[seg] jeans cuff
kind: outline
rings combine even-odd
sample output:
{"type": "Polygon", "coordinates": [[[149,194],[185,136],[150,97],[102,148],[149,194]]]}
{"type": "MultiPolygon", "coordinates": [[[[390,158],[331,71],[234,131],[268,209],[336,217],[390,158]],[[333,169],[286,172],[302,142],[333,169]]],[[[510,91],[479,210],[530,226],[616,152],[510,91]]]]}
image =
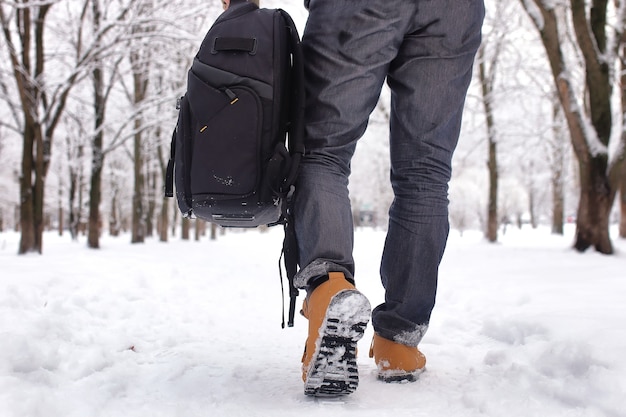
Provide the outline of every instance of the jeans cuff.
{"type": "Polygon", "coordinates": [[[348,281],[354,281],[352,273],[344,267],[331,261],[323,259],[316,259],[297,273],[294,279],[294,284],[296,288],[305,289],[317,278],[328,275],[331,272],[342,272],[348,281]]]}

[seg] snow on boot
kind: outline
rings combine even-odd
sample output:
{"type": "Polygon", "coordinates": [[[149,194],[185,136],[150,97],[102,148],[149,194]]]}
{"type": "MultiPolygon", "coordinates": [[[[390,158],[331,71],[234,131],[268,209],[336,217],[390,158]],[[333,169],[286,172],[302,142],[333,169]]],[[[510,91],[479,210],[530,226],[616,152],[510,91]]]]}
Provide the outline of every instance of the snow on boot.
{"type": "Polygon", "coordinates": [[[305,394],[313,396],[337,396],[353,393],[358,384],[358,372],[356,360],[357,343],[362,337],[371,314],[371,307],[368,299],[346,280],[343,273],[330,272],[328,280],[321,284],[308,295],[303,304],[302,313],[309,321],[309,332],[302,360],[302,368],[305,394]]]}
{"type": "Polygon", "coordinates": [[[387,382],[412,382],[416,380],[419,374],[425,370],[426,359],[424,355],[419,351],[417,347],[409,346],[394,342],[375,334],[370,349],[369,356],[374,358],[378,368],[378,379],[387,382]]]}

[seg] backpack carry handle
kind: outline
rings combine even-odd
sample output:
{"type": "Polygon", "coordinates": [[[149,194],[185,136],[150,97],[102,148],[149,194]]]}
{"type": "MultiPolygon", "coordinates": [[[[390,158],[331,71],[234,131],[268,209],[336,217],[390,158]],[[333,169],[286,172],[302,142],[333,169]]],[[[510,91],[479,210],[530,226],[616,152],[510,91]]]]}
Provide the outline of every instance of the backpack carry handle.
{"type": "Polygon", "coordinates": [[[212,53],[216,53],[226,51],[246,52],[253,56],[256,53],[257,47],[257,39],[253,38],[231,37],[216,37],[213,44],[212,53]]]}

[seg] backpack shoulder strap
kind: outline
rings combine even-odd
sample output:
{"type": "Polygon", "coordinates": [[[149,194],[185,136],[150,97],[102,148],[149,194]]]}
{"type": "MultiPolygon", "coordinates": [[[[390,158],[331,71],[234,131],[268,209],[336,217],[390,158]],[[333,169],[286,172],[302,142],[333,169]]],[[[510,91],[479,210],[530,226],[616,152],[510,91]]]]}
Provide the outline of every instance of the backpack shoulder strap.
{"type": "Polygon", "coordinates": [[[170,148],[170,158],[167,165],[165,180],[165,189],[164,191],[165,197],[173,197],[174,170],[175,158],[176,137],[178,126],[173,131],[171,143],[170,148]]]}
{"type": "Polygon", "coordinates": [[[290,51],[293,58],[292,69],[293,83],[291,102],[290,127],[289,125],[288,138],[289,151],[293,159],[291,170],[286,180],[287,191],[290,186],[294,184],[297,174],[299,163],[305,151],[304,142],[304,109],[305,101],[304,78],[303,56],[300,39],[297,29],[290,15],[282,9],[278,9],[285,21],[289,30],[290,51]]]}
{"type": "Polygon", "coordinates": [[[290,15],[282,9],[277,9],[282,15],[288,29],[290,51],[292,55],[292,75],[291,106],[290,123],[288,131],[288,142],[289,152],[292,158],[290,171],[285,181],[283,191],[287,196],[283,211],[283,218],[285,237],[283,243],[283,251],[286,274],[288,279],[290,300],[289,307],[288,326],[293,328],[294,322],[296,298],[300,292],[294,285],[294,279],[297,272],[299,261],[298,249],[293,220],[293,203],[292,199],[293,189],[301,159],[305,151],[304,142],[304,109],[305,99],[304,80],[303,57],[300,40],[297,29],[290,15]]]}

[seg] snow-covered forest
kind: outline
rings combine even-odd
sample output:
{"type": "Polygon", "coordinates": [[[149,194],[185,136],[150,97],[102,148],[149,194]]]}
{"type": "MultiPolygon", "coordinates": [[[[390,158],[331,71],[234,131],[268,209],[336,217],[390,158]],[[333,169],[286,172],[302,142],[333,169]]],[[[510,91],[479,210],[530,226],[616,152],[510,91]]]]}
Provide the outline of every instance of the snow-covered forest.
{"type": "MultiPolygon", "coordinates": [[[[625,125],[626,0],[488,0],[483,42],[468,95],[450,190],[450,219],[453,226],[440,270],[437,301],[428,332],[419,347],[427,357],[427,371],[413,384],[386,384],[376,380],[376,365],[367,355],[374,328],[368,326],[359,346],[359,390],[350,396],[330,399],[305,397],[302,388],[300,362],[307,331],[306,319],[297,316],[293,328],[281,329],[281,288],[278,265],[283,235],[281,229],[209,231],[204,223],[183,221],[172,199],[163,199],[163,172],[176,119],[176,99],[184,93],[187,70],[205,32],[222,10],[219,0],[0,0],[0,337],[0,417],[348,416],[615,417],[624,415],[626,320],[624,268],[626,256],[626,200],[625,125]]],[[[389,92],[385,89],[355,156],[350,186],[355,218],[356,283],[374,307],[385,298],[378,274],[391,195],[387,144],[389,92]]],[[[261,0],[262,6],[285,8],[303,31],[307,16],[301,0],[261,0]]]]}
{"type": "MultiPolygon", "coordinates": [[[[1,1],[0,129],[0,230],[19,230],[22,236],[19,252],[42,251],[41,232],[52,228],[79,238],[84,235],[89,247],[97,248],[102,234],[130,233],[132,242],[143,242],[148,236],[165,240],[173,231],[191,226],[182,221],[173,201],[162,199],[164,169],[176,116],[175,100],[184,93],[187,69],[206,30],[222,10],[220,1],[133,0],[1,1]]],[[[623,123],[624,106],[622,69],[626,46],[623,29],[626,12],[626,1],[556,1],[534,0],[506,1],[488,0],[483,39],[467,101],[462,134],[454,161],[454,171],[450,191],[450,217],[454,229],[479,229],[494,243],[508,226],[546,224],[557,234],[567,222],[577,224],[576,248],[594,247],[605,254],[613,252],[607,228],[621,221],[620,236],[626,236],[626,212],[623,123]]],[[[361,224],[384,228],[389,200],[387,147],[388,94],[385,90],[354,160],[351,190],[354,213],[361,224]]],[[[263,0],[262,6],[287,9],[303,31],[307,13],[300,1],[263,0]]]]}

